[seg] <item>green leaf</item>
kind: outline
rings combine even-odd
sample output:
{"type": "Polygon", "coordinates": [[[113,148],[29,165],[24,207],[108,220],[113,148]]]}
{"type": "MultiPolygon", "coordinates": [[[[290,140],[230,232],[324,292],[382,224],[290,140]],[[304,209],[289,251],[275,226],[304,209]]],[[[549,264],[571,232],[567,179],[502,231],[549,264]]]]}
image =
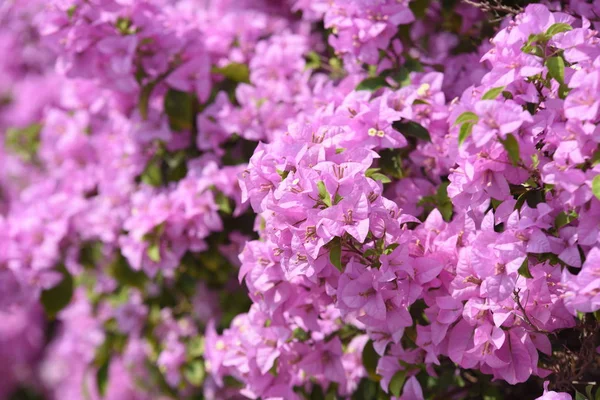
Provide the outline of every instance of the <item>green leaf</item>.
{"type": "Polygon", "coordinates": [[[549,38],[547,37],[549,36],[544,33],[541,33],[537,34],[530,34],[530,35],[527,42],[526,41],[526,45],[530,45],[541,42],[547,42],[549,38]]]}
{"type": "Polygon", "coordinates": [[[365,369],[371,378],[372,379],[377,381],[381,378],[376,373],[377,364],[379,359],[379,355],[376,352],[373,346],[373,341],[369,340],[363,349],[362,356],[362,362],[365,369]]]}
{"type": "Polygon", "coordinates": [[[519,275],[520,275],[528,279],[532,279],[533,277],[529,269],[528,259],[526,258],[521,265],[518,270],[519,275]]]}
{"type": "Polygon", "coordinates": [[[590,385],[586,386],[586,394],[588,399],[591,400],[595,397],[593,395],[592,393],[594,386],[595,385],[590,385]]]}
{"type": "Polygon", "coordinates": [[[398,243],[392,243],[385,248],[384,253],[384,254],[388,255],[392,253],[400,244],[398,243]]]}
{"type": "Polygon", "coordinates": [[[383,174],[379,173],[376,173],[371,176],[371,177],[373,180],[382,182],[383,184],[392,182],[390,178],[383,174]]]}
{"type": "Polygon", "coordinates": [[[380,158],[379,161],[379,165],[383,173],[388,176],[397,179],[402,179],[404,175],[402,159],[402,154],[400,150],[396,149],[384,149],[379,151],[380,158]]]}
{"type": "Polygon", "coordinates": [[[574,220],[578,218],[578,214],[574,211],[572,211],[568,213],[563,211],[556,216],[555,220],[554,225],[556,229],[559,229],[567,225],[573,221],[574,220]]]}
{"type": "Polygon", "coordinates": [[[536,208],[538,204],[545,202],[545,196],[543,190],[539,189],[533,189],[525,192],[524,197],[527,204],[530,208],[536,208]]]}
{"type": "Polygon", "coordinates": [[[320,198],[325,198],[328,194],[326,187],[323,181],[318,181],[317,184],[318,189],[320,198]]]}
{"type": "Polygon", "coordinates": [[[474,123],[472,122],[468,122],[461,125],[459,132],[459,146],[463,144],[466,139],[471,135],[473,129],[474,123]]]}
{"type": "Polygon", "coordinates": [[[277,169],[276,170],[276,171],[280,176],[282,180],[282,181],[286,179],[290,172],[286,170],[284,171],[277,169]]]}
{"type": "Polygon", "coordinates": [[[148,116],[149,103],[151,95],[157,83],[158,82],[154,81],[142,87],[140,91],[140,96],[138,102],[138,106],[140,114],[143,120],[146,120],[148,116]]]}
{"type": "Polygon", "coordinates": [[[502,94],[505,99],[513,99],[513,94],[509,91],[503,91],[502,94]]]}
{"type": "Polygon", "coordinates": [[[386,183],[390,183],[391,179],[386,175],[379,172],[381,168],[370,168],[366,171],[365,176],[370,178],[376,181],[380,181],[385,184],[386,183]]]}
{"type": "Polygon", "coordinates": [[[337,395],[338,387],[339,387],[338,383],[334,382],[332,382],[329,386],[329,387],[325,395],[325,400],[336,400],[338,399],[337,395]]]}
{"type": "Polygon", "coordinates": [[[472,123],[476,123],[479,121],[479,117],[474,113],[469,111],[465,111],[460,115],[457,118],[454,124],[455,125],[459,125],[463,124],[467,122],[472,123]]]}
{"type": "Polygon", "coordinates": [[[493,88],[488,91],[482,96],[482,100],[495,100],[504,90],[505,86],[501,86],[503,87],[499,87],[493,88]]]}
{"type": "Polygon", "coordinates": [[[488,383],[484,385],[483,393],[483,400],[503,400],[504,398],[501,393],[498,387],[491,385],[488,383]]]}
{"type": "Polygon", "coordinates": [[[319,69],[321,66],[321,59],[319,55],[319,54],[314,51],[310,51],[306,56],[306,60],[305,69],[319,69]]]}
{"type": "Polygon", "coordinates": [[[109,370],[110,358],[108,358],[98,369],[96,373],[96,380],[98,391],[101,397],[104,397],[108,384],[108,374],[109,370]]]}
{"type": "Polygon", "coordinates": [[[137,271],[132,269],[125,258],[119,252],[108,268],[108,274],[114,278],[120,285],[135,287],[141,289],[143,288],[148,278],[143,271],[137,271]]]}
{"type": "Polygon", "coordinates": [[[407,378],[405,370],[398,370],[393,376],[390,381],[389,386],[389,392],[394,396],[398,397],[402,394],[402,389],[407,378]]]}
{"type": "Polygon", "coordinates": [[[537,153],[535,153],[531,156],[532,160],[532,167],[533,169],[537,169],[539,165],[539,157],[537,153]]]}
{"type": "Polygon", "coordinates": [[[411,82],[410,77],[410,72],[411,72],[408,68],[400,67],[402,68],[387,69],[381,72],[380,71],[380,76],[393,78],[392,79],[396,82],[402,87],[408,86],[411,82]]]}
{"type": "Polygon", "coordinates": [[[119,17],[116,22],[116,27],[119,32],[123,35],[129,35],[135,33],[133,29],[132,28],[132,21],[128,18],[123,17],[119,17]]]}
{"type": "Polygon", "coordinates": [[[220,191],[216,191],[215,197],[215,201],[218,206],[220,211],[228,215],[231,215],[233,211],[230,200],[227,196],[220,191]]]}
{"type": "Polygon", "coordinates": [[[49,289],[42,291],[41,296],[41,302],[48,317],[53,318],[70,303],[73,294],[74,286],[73,278],[63,265],[58,270],[63,276],[63,280],[55,286],[49,289]]]}
{"type": "Polygon", "coordinates": [[[409,137],[413,137],[420,140],[431,142],[431,137],[427,129],[420,124],[416,122],[412,121],[401,122],[396,120],[392,125],[393,128],[404,135],[409,137]]]}
{"type": "Polygon", "coordinates": [[[309,400],[325,400],[325,394],[322,387],[321,386],[317,384],[318,385],[314,385],[310,395],[309,400]]]}
{"type": "Polygon", "coordinates": [[[333,204],[335,205],[339,204],[339,202],[343,200],[343,196],[340,196],[337,192],[334,197],[333,204]]]}
{"type": "Polygon", "coordinates": [[[42,129],[42,124],[33,124],[21,129],[11,128],[6,130],[5,143],[6,148],[26,162],[30,162],[34,160],[36,156],[40,143],[40,133],[42,129]]]}
{"type": "Polygon", "coordinates": [[[534,55],[540,57],[544,56],[543,55],[543,51],[537,44],[535,45],[526,45],[522,47],[522,51],[527,54],[534,55]]]}
{"type": "Polygon", "coordinates": [[[535,55],[541,57],[543,56],[543,51],[541,46],[548,41],[550,37],[544,33],[534,34],[530,35],[526,44],[522,47],[522,51],[528,54],[535,55]]]}
{"type": "Polygon", "coordinates": [[[593,166],[600,164],[600,145],[599,147],[593,154],[590,161],[591,162],[593,166]]]}
{"type": "Polygon", "coordinates": [[[231,63],[222,68],[214,67],[212,70],[213,73],[219,74],[232,81],[239,83],[250,83],[249,74],[249,69],[246,64],[236,63],[231,63]]]}
{"type": "Polygon", "coordinates": [[[595,197],[599,200],[600,200],[600,174],[594,177],[592,181],[592,191],[595,197]]]}
{"type": "Polygon", "coordinates": [[[205,342],[203,336],[198,336],[191,338],[186,347],[188,359],[194,359],[200,357],[204,355],[204,346],[205,342]]]}
{"type": "Polygon", "coordinates": [[[426,12],[429,7],[431,0],[416,0],[409,3],[409,7],[413,13],[415,17],[415,18],[420,19],[424,17],[426,13],[426,12]]]}
{"type": "Polygon", "coordinates": [[[343,271],[343,268],[341,260],[342,251],[341,246],[341,242],[340,238],[335,237],[331,242],[330,241],[331,245],[329,248],[330,254],[330,261],[338,270],[343,271]]]}
{"type": "Polygon", "coordinates": [[[154,187],[158,187],[162,185],[163,181],[162,170],[160,164],[160,160],[156,158],[152,158],[146,166],[145,170],[141,173],[141,181],[144,183],[154,187]]]}
{"type": "Polygon", "coordinates": [[[334,79],[343,77],[346,74],[344,69],[342,60],[336,57],[331,57],[328,62],[331,69],[331,71],[330,76],[334,79]]]}
{"type": "Polygon", "coordinates": [[[511,134],[508,134],[505,140],[500,140],[506,150],[513,165],[516,166],[520,163],[520,151],[519,144],[515,137],[511,134]]]}
{"type": "Polygon", "coordinates": [[[177,131],[182,131],[191,130],[193,127],[195,116],[194,108],[195,96],[192,94],[173,89],[169,89],[164,98],[164,110],[168,117],[171,129],[177,131]]]}
{"type": "Polygon", "coordinates": [[[559,33],[570,31],[573,29],[569,24],[563,23],[556,23],[552,25],[547,29],[546,34],[550,38],[559,33]]]}
{"type": "Polygon", "coordinates": [[[317,184],[320,199],[328,206],[332,205],[331,197],[328,191],[327,190],[325,185],[323,181],[319,181],[317,184]]]}
{"type": "Polygon", "coordinates": [[[70,20],[73,17],[77,9],[77,6],[75,5],[71,5],[67,10],[67,14],[70,20]]]}
{"type": "Polygon", "coordinates": [[[176,182],[181,180],[186,176],[188,171],[186,161],[187,156],[186,152],[181,150],[174,153],[167,153],[164,157],[164,162],[168,168],[165,172],[167,182],[176,182]]]}
{"type": "Polygon", "coordinates": [[[449,185],[449,182],[442,182],[438,188],[435,195],[434,202],[438,210],[441,214],[445,221],[450,222],[453,212],[453,206],[451,201],[447,193],[447,189],[449,185]]]}
{"type": "Polygon", "coordinates": [[[197,360],[186,365],[184,369],[184,375],[187,381],[192,385],[196,387],[200,387],[203,383],[206,375],[205,371],[205,367],[203,361],[197,360]]]}
{"type": "Polygon", "coordinates": [[[359,83],[355,89],[357,91],[365,90],[370,91],[374,91],[383,87],[389,86],[387,83],[385,78],[381,76],[377,76],[379,77],[375,77],[367,78],[359,83]]]}
{"type": "Polygon", "coordinates": [[[149,259],[154,262],[161,262],[160,247],[158,242],[154,242],[149,244],[146,252],[149,259]]]}
{"type": "Polygon", "coordinates": [[[587,397],[578,391],[576,391],[575,394],[576,394],[575,399],[576,400],[588,400],[587,397]]]}
{"type": "Polygon", "coordinates": [[[559,56],[554,56],[546,60],[546,67],[547,65],[549,75],[562,85],[564,84],[565,66],[563,58],[559,56]]]}
{"type": "Polygon", "coordinates": [[[559,98],[564,100],[567,97],[571,90],[565,83],[560,84],[558,91],[559,97],[559,98]]]}
{"type": "Polygon", "coordinates": [[[292,336],[293,338],[302,342],[306,341],[306,340],[310,339],[310,337],[309,333],[305,331],[301,328],[297,328],[293,331],[292,336]]]}
{"type": "Polygon", "coordinates": [[[380,388],[379,384],[367,378],[363,378],[360,382],[357,389],[352,395],[351,400],[368,400],[372,399],[374,400],[378,400],[377,394],[383,392],[380,388]]]}

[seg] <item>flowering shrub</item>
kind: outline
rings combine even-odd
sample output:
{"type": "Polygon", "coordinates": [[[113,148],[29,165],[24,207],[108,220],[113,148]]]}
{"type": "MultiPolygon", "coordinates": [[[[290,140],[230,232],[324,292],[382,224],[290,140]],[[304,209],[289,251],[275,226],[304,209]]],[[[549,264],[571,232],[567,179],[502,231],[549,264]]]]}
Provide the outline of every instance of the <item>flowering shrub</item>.
{"type": "Polygon", "coordinates": [[[600,34],[600,4],[583,0],[526,3],[419,0],[31,0],[0,3],[0,356],[0,399],[396,399],[600,399],[600,34]]]}

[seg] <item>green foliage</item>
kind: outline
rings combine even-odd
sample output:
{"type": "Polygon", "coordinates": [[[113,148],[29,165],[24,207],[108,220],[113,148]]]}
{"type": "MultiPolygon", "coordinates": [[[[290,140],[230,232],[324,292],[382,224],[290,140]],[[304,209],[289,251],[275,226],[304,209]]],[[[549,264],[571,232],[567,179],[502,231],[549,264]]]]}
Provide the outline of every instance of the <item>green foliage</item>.
{"type": "Polygon", "coordinates": [[[341,259],[341,255],[342,251],[340,238],[336,237],[328,243],[328,248],[330,252],[330,261],[338,270],[343,271],[343,267],[341,259]]]}
{"type": "Polygon", "coordinates": [[[377,364],[380,357],[376,352],[373,346],[373,343],[370,339],[365,345],[363,349],[362,356],[362,363],[364,367],[370,378],[375,381],[380,381],[380,376],[376,372],[377,364]]]}
{"type": "Polygon", "coordinates": [[[191,385],[197,387],[201,387],[204,381],[206,374],[205,366],[203,361],[199,360],[195,360],[185,365],[183,372],[186,379],[191,385]]]}
{"type": "Polygon", "coordinates": [[[398,397],[402,394],[402,389],[407,378],[406,370],[398,370],[393,376],[389,384],[389,392],[394,396],[398,397]]]}
{"type": "Polygon", "coordinates": [[[74,279],[62,264],[57,270],[62,276],[62,280],[55,286],[49,289],[42,291],[41,296],[41,302],[48,317],[51,318],[55,318],[58,313],[68,305],[73,295],[74,287],[74,279]]]}
{"type": "Polygon", "coordinates": [[[416,0],[411,2],[410,1],[409,6],[411,10],[415,16],[415,18],[420,19],[424,17],[428,8],[430,7],[431,0],[416,0]]]}
{"type": "Polygon", "coordinates": [[[135,29],[131,26],[133,25],[131,19],[123,17],[119,17],[116,22],[115,26],[118,32],[122,35],[130,35],[135,33],[135,29]]]}
{"type": "Polygon", "coordinates": [[[332,206],[332,201],[331,196],[327,190],[327,189],[324,182],[322,181],[318,181],[317,184],[319,195],[319,197],[324,204],[329,207],[332,206]]]}
{"type": "Polygon", "coordinates": [[[477,123],[479,121],[479,117],[474,113],[469,111],[465,111],[457,117],[457,118],[454,125],[459,125],[463,124],[467,122],[477,123]]]}
{"type": "Polygon", "coordinates": [[[527,258],[526,258],[518,270],[519,275],[529,279],[532,279],[533,277],[529,269],[529,263],[527,258]]]}
{"type": "Polygon", "coordinates": [[[556,216],[555,220],[554,225],[557,230],[569,224],[578,218],[578,214],[574,211],[566,212],[563,211],[556,216]]]}
{"type": "Polygon", "coordinates": [[[42,124],[33,124],[21,129],[15,128],[11,128],[6,131],[5,142],[6,148],[26,162],[32,162],[36,157],[40,142],[40,133],[42,129],[42,124]]]}
{"type": "Polygon", "coordinates": [[[320,55],[314,51],[310,51],[306,56],[306,62],[305,69],[309,70],[311,69],[315,70],[320,69],[322,65],[320,55]]]}
{"type": "Polygon", "coordinates": [[[597,199],[600,200],[600,175],[597,175],[593,178],[592,183],[592,192],[597,199]]]}
{"type": "Polygon", "coordinates": [[[137,271],[132,269],[125,258],[119,252],[113,261],[109,266],[106,272],[117,281],[121,285],[127,287],[134,287],[142,290],[149,279],[143,271],[137,271]]]}
{"type": "Polygon", "coordinates": [[[383,87],[387,87],[389,86],[386,81],[385,77],[381,76],[371,77],[367,78],[358,84],[355,90],[358,91],[364,90],[369,91],[375,91],[383,87]]]}
{"type": "Polygon", "coordinates": [[[441,214],[445,221],[450,221],[453,213],[453,206],[451,201],[447,193],[447,188],[450,182],[442,182],[438,187],[438,188],[434,196],[426,196],[420,199],[418,203],[419,206],[425,206],[429,205],[432,208],[437,208],[441,214]]]}
{"type": "Polygon", "coordinates": [[[563,23],[556,23],[552,25],[547,29],[546,34],[550,38],[559,33],[570,31],[573,29],[569,24],[563,23]]]}
{"type": "Polygon", "coordinates": [[[97,370],[96,375],[96,382],[99,394],[102,398],[106,394],[106,390],[108,385],[108,376],[110,361],[108,358],[97,370]]]}
{"type": "Polygon", "coordinates": [[[508,154],[511,161],[514,166],[517,166],[521,161],[520,157],[520,153],[519,144],[515,137],[511,134],[508,134],[505,140],[500,140],[508,154]]]}
{"type": "Polygon", "coordinates": [[[473,127],[479,120],[479,118],[474,112],[466,111],[459,115],[455,121],[454,125],[460,125],[459,136],[459,146],[463,144],[466,139],[471,135],[473,127]]]}
{"type": "Polygon", "coordinates": [[[365,172],[365,176],[370,178],[376,181],[379,181],[385,184],[386,183],[390,183],[391,179],[386,175],[379,172],[382,169],[378,168],[370,168],[365,172]]]}
{"type": "Polygon", "coordinates": [[[161,260],[160,250],[160,246],[158,242],[153,242],[148,245],[146,253],[149,259],[154,262],[160,262],[161,260]]]}
{"type": "Polygon", "coordinates": [[[389,177],[396,179],[401,179],[404,177],[404,173],[402,163],[402,150],[394,149],[384,149],[379,151],[380,158],[379,159],[379,166],[383,174],[389,177]]]}
{"type": "Polygon", "coordinates": [[[545,63],[548,70],[549,75],[558,82],[562,85],[564,85],[565,71],[565,66],[564,59],[560,56],[555,56],[547,59],[545,63]]]}
{"type": "Polygon", "coordinates": [[[236,63],[231,63],[223,67],[215,67],[212,69],[212,73],[219,74],[232,81],[238,83],[250,83],[249,73],[249,69],[246,64],[236,63]]]}
{"type": "Polygon", "coordinates": [[[488,91],[482,96],[482,100],[495,100],[504,90],[505,86],[503,86],[499,87],[493,88],[488,91]]]}
{"type": "Polygon", "coordinates": [[[169,124],[172,130],[177,131],[188,131],[193,129],[196,114],[195,110],[199,107],[196,105],[197,101],[195,95],[173,89],[169,89],[164,98],[164,109],[169,121],[169,124]]]}
{"type": "Polygon", "coordinates": [[[215,201],[218,206],[219,206],[219,210],[223,213],[230,215],[233,213],[233,208],[231,202],[231,201],[225,194],[220,191],[215,189],[215,201]]]}
{"type": "Polygon", "coordinates": [[[411,137],[428,142],[431,142],[431,137],[429,131],[420,124],[416,122],[412,121],[397,121],[392,124],[394,129],[406,136],[411,137]]]}
{"type": "Polygon", "coordinates": [[[462,124],[459,131],[459,146],[463,144],[466,139],[471,135],[473,129],[474,123],[472,122],[469,122],[462,124]]]}

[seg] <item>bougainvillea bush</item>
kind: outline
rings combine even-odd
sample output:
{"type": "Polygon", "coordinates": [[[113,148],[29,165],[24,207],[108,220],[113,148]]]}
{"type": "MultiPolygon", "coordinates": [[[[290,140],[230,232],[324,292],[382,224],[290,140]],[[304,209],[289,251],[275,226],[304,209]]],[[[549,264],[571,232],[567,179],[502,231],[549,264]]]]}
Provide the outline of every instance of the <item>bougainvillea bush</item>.
{"type": "Polygon", "coordinates": [[[21,400],[274,399],[434,399],[600,399],[600,34],[600,1],[315,0],[1,0],[0,13],[0,399],[21,400]]]}

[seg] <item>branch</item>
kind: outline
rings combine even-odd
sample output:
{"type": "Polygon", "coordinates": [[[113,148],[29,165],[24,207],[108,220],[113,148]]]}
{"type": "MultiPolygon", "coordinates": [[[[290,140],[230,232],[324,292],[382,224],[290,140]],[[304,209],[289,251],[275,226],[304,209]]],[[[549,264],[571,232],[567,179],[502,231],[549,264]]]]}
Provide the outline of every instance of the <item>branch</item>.
{"type": "Polygon", "coordinates": [[[509,15],[515,15],[520,13],[524,10],[518,6],[512,7],[502,4],[500,0],[487,0],[483,1],[465,0],[461,0],[465,3],[480,9],[481,11],[485,12],[489,12],[493,13],[497,17],[509,15]]]}
{"type": "Polygon", "coordinates": [[[521,302],[519,297],[520,291],[520,289],[514,291],[514,299],[518,307],[522,313],[523,315],[523,319],[526,323],[532,327],[534,331],[538,333],[549,334],[550,332],[543,330],[539,329],[529,318],[527,315],[526,311],[521,302]]]}

